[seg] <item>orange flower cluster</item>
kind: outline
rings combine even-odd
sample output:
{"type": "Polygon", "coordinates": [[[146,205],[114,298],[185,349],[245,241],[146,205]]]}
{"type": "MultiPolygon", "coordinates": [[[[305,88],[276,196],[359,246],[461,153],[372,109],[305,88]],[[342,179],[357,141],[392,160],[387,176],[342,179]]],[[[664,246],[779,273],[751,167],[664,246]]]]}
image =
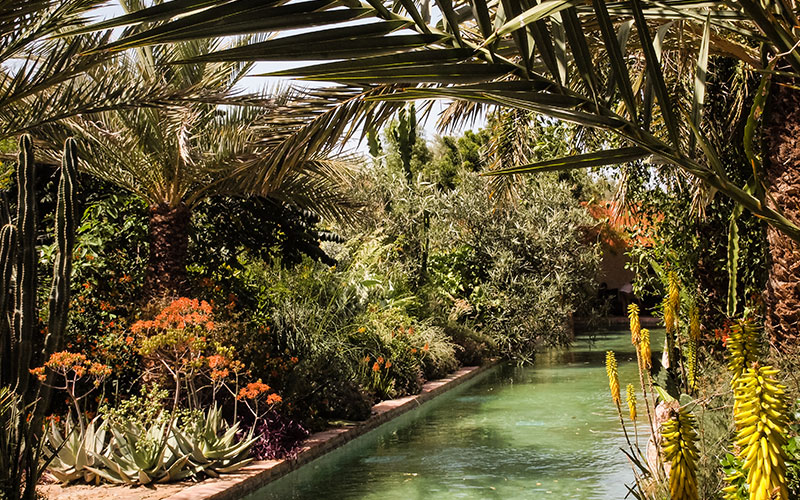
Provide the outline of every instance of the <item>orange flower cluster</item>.
{"type": "Polygon", "coordinates": [[[206,358],[208,365],[211,370],[210,377],[214,380],[220,381],[228,377],[232,371],[234,373],[238,373],[244,369],[244,365],[241,361],[232,360],[225,356],[220,354],[214,354],[206,358]]]}
{"type": "MultiPolygon", "coordinates": [[[[261,395],[270,391],[270,386],[261,382],[261,378],[255,382],[249,383],[246,387],[242,388],[236,398],[237,400],[248,399],[256,399],[261,395]]],[[[282,398],[278,394],[272,393],[267,396],[266,401],[269,404],[276,404],[281,402],[282,398]]]]}
{"type": "Polygon", "coordinates": [[[174,300],[158,314],[154,320],[142,320],[138,321],[132,325],[131,330],[135,333],[148,329],[184,329],[188,327],[200,326],[210,331],[216,328],[212,319],[212,307],[208,302],[183,297],[174,300]]]}
{"type": "MultiPolygon", "coordinates": [[[[372,372],[379,372],[382,364],[388,370],[392,365],[391,360],[385,360],[384,364],[384,358],[380,355],[376,360],[372,367],[372,372]]],[[[370,359],[368,355],[364,360],[368,363],[370,359]]]]}
{"type": "Polygon", "coordinates": [[[34,375],[41,381],[46,380],[45,368],[49,368],[55,372],[67,376],[71,371],[77,379],[87,374],[95,379],[95,385],[99,385],[100,381],[111,375],[111,368],[103,363],[89,361],[84,354],[78,353],[74,353],[67,351],[60,351],[52,354],[49,360],[42,366],[30,370],[30,373],[34,375]]]}
{"type": "Polygon", "coordinates": [[[270,386],[263,383],[260,378],[258,381],[254,382],[248,383],[246,387],[242,388],[237,396],[237,399],[253,399],[257,398],[261,394],[270,391],[270,386]]]}

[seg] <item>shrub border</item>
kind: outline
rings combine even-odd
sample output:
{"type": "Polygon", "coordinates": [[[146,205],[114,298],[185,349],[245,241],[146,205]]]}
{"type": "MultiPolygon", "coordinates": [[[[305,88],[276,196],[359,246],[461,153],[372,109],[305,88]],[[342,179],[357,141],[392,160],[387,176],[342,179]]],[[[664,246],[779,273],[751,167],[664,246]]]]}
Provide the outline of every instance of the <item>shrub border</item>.
{"type": "Polygon", "coordinates": [[[419,394],[380,402],[372,407],[372,416],[368,419],[352,426],[335,428],[313,434],[304,440],[297,455],[291,459],[256,461],[233,474],[229,474],[217,479],[210,479],[189,487],[164,500],[237,500],[248,494],[322,456],[356,438],[411,410],[484,372],[498,363],[495,359],[481,366],[464,367],[442,379],[426,382],[419,394]]]}

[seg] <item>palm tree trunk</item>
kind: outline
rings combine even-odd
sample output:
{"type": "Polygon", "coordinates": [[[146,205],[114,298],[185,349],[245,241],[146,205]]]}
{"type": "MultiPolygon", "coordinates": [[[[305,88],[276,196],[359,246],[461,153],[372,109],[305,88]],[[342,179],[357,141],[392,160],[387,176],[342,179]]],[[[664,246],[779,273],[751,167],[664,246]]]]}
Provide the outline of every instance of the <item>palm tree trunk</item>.
{"type": "MultiPolygon", "coordinates": [[[[768,203],[776,205],[795,224],[800,223],[800,91],[787,87],[778,79],[772,85],[764,121],[764,134],[765,166],[768,185],[768,203]]],[[[770,258],[768,278],[764,298],[766,309],[766,326],[772,340],[777,343],[796,343],[800,338],[799,323],[800,317],[800,244],[769,225],[767,232],[770,258]]]]}
{"type": "Polygon", "coordinates": [[[184,293],[187,287],[186,262],[188,247],[188,234],[191,212],[189,208],[182,203],[175,208],[163,203],[150,207],[149,231],[150,235],[150,256],[145,279],[144,292],[147,298],[163,296],[178,296],[184,293]]]}

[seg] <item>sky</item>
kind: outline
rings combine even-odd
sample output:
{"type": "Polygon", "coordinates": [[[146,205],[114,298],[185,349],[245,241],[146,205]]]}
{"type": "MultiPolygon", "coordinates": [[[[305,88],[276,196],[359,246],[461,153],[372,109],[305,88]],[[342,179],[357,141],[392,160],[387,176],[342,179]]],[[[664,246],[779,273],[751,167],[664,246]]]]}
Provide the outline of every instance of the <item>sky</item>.
{"type": "MultiPolygon", "coordinates": [[[[426,140],[432,142],[438,134],[435,126],[438,114],[445,108],[445,101],[438,101],[433,104],[431,113],[424,120],[418,117],[422,132],[426,140]]],[[[291,78],[264,77],[253,76],[244,79],[243,86],[243,91],[257,91],[274,84],[279,81],[291,81],[291,78]]],[[[292,64],[274,62],[257,63],[251,72],[255,75],[281,70],[306,64],[313,64],[314,60],[305,62],[292,64]]],[[[123,10],[116,1],[111,1],[108,5],[96,9],[94,20],[99,21],[124,14],[123,10]]],[[[460,128],[448,133],[448,135],[459,135],[470,128],[480,128],[485,123],[485,119],[481,118],[472,126],[466,124],[460,128]]],[[[356,139],[347,143],[347,149],[353,149],[359,146],[356,139]]],[[[298,82],[302,85],[327,85],[326,83],[316,82],[298,82]]]]}

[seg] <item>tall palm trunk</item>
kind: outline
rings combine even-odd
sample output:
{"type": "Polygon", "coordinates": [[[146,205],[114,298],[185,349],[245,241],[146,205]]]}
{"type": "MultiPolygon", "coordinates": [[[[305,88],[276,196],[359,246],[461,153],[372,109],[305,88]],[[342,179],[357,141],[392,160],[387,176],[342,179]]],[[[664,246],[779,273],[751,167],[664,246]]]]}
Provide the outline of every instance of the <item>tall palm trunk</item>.
{"type": "Polygon", "coordinates": [[[145,296],[149,298],[161,296],[175,296],[183,294],[187,288],[186,262],[188,246],[188,234],[191,212],[189,208],[182,203],[175,208],[163,203],[150,207],[149,231],[150,235],[150,252],[144,288],[145,296]]]}
{"type": "MultiPolygon", "coordinates": [[[[787,87],[779,80],[773,83],[764,120],[764,144],[769,203],[775,203],[794,224],[800,223],[800,91],[787,87]]],[[[764,296],[767,313],[766,325],[772,340],[778,343],[796,343],[800,338],[800,244],[769,225],[767,230],[770,258],[768,279],[764,296]]]]}

